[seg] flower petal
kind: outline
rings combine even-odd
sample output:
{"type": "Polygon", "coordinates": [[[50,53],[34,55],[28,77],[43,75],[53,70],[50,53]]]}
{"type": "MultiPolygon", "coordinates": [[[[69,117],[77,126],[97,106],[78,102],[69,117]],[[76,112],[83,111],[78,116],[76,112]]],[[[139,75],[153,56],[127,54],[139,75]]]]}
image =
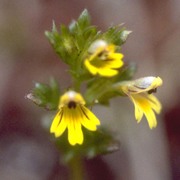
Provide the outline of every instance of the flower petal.
{"type": "Polygon", "coordinates": [[[59,123],[62,112],[62,108],[61,111],[60,109],[54,118],[50,128],[50,132],[53,133],[55,132],[59,123]]]}
{"type": "Polygon", "coordinates": [[[73,145],[78,144],[76,143],[81,144],[83,143],[83,135],[81,127],[81,122],[79,118],[79,114],[78,116],[76,111],[78,110],[71,109],[71,114],[70,118],[68,122],[68,139],[70,144],[73,145]]]}
{"type": "Polygon", "coordinates": [[[91,74],[96,75],[98,71],[96,67],[91,65],[90,61],[87,59],[86,59],[84,63],[85,63],[86,68],[90,71],[91,74]]]}
{"type": "Polygon", "coordinates": [[[131,94],[130,97],[133,102],[135,106],[135,116],[139,123],[142,118],[143,114],[144,113],[147,119],[149,126],[151,129],[155,127],[156,127],[157,123],[155,114],[153,110],[157,111],[155,112],[160,112],[161,106],[160,102],[158,101],[156,97],[151,94],[145,93],[142,93],[138,94],[131,94]]]}
{"type": "Polygon", "coordinates": [[[96,126],[100,124],[100,121],[98,119],[90,110],[83,106],[79,107],[81,108],[81,116],[82,118],[81,123],[84,127],[88,129],[89,130],[94,131],[98,128],[96,126]]]}
{"type": "Polygon", "coordinates": [[[102,69],[104,68],[100,68],[98,72],[100,75],[108,77],[114,76],[118,74],[118,71],[116,70],[106,68],[102,69]]]}
{"type": "Polygon", "coordinates": [[[99,120],[89,109],[84,106],[81,106],[81,107],[86,115],[87,115],[88,119],[90,119],[94,124],[99,125],[100,125],[100,121],[99,120]]]}
{"type": "Polygon", "coordinates": [[[70,144],[74,146],[76,144],[82,144],[83,142],[83,135],[81,127],[81,121],[79,113],[80,112],[76,110],[78,109],[70,109],[69,112],[70,110],[70,114],[68,122],[68,139],[70,144]]]}
{"type": "Polygon", "coordinates": [[[147,97],[149,101],[150,105],[155,111],[155,112],[159,114],[162,108],[162,106],[159,100],[152,94],[149,94],[151,95],[147,95],[149,96],[147,97]]]}
{"type": "Polygon", "coordinates": [[[111,62],[110,60],[108,65],[112,67],[110,68],[121,68],[119,67],[123,66],[124,62],[122,61],[123,55],[120,53],[111,53],[110,55],[109,53],[108,59],[111,59],[111,62]]]}
{"type": "Polygon", "coordinates": [[[75,124],[76,139],[78,144],[82,144],[83,143],[83,139],[84,139],[82,130],[81,125],[81,120],[82,122],[81,118],[82,120],[81,114],[81,110],[79,108],[79,104],[74,111],[74,124],[75,122],[74,126],[75,124]]]}
{"type": "Polygon", "coordinates": [[[135,117],[138,123],[140,122],[143,116],[143,111],[138,105],[134,99],[133,100],[135,108],[135,117]]]}
{"type": "Polygon", "coordinates": [[[149,110],[144,111],[146,117],[149,125],[150,129],[155,128],[157,126],[157,122],[156,117],[152,109],[147,109],[149,110]]]}
{"type": "Polygon", "coordinates": [[[67,127],[67,122],[69,118],[69,114],[68,113],[65,109],[64,107],[62,111],[61,119],[55,131],[55,137],[57,137],[61,136],[67,127]]]}

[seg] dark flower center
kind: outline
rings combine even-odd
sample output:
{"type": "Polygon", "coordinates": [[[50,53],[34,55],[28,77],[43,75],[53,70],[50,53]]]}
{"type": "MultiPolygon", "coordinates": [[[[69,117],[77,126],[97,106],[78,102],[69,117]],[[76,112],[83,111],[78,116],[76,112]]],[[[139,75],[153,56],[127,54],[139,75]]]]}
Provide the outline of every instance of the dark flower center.
{"type": "Polygon", "coordinates": [[[148,91],[148,94],[156,93],[157,92],[157,88],[153,89],[152,89],[148,91]]]}
{"type": "Polygon", "coordinates": [[[68,104],[68,108],[72,109],[70,108],[76,108],[76,102],[72,101],[71,100],[68,104]]]}

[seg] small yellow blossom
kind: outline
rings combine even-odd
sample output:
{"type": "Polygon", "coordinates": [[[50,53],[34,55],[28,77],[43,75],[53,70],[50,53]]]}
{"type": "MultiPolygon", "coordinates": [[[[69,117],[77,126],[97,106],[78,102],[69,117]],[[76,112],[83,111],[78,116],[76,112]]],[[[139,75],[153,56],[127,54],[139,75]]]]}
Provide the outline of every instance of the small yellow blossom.
{"type": "Polygon", "coordinates": [[[156,92],[156,88],[162,85],[162,79],[159,77],[155,77],[149,76],[151,77],[146,77],[142,78],[132,81],[126,81],[121,84],[121,90],[127,95],[128,95],[134,104],[135,108],[135,118],[136,118],[138,122],[140,122],[143,116],[144,113],[146,117],[149,125],[149,126],[151,129],[157,126],[157,122],[156,117],[154,111],[159,114],[161,110],[162,107],[161,104],[157,98],[151,93],[156,92]]]}
{"type": "Polygon", "coordinates": [[[111,44],[106,44],[108,43],[102,40],[97,40],[93,43],[92,43],[89,49],[89,53],[91,54],[86,60],[85,58],[84,64],[91,74],[95,75],[100,74],[98,75],[106,77],[110,77],[114,76],[118,74],[118,69],[123,66],[124,62],[123,64],[122,57],[123,59],[123,54],[115,52],[115,45],[111,44]]]}
{"type": "Polygon", "coordinates": [[[60,97],[59,110],[54,119],[51,126],[50,131],[50,132],[55,134],[55,138],[61,136],[66,129],[67,127],[68,131],[68,140],[71,145],[80,144],[82,144],[84,139],[82,129],[82,125],[86,128],[91,131],[95,131],[97,128],[96,126],[100,124],[100,122],[96,116],[87,108],[85,106],[85,102],[82,96],[78,93],[74,91],[69,91],[60,97]]]}

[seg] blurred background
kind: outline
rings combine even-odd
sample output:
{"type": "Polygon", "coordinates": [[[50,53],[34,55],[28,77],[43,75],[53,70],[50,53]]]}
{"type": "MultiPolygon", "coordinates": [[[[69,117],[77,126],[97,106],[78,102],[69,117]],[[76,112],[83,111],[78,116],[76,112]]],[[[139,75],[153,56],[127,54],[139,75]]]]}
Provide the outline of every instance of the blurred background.
{"type": "Polygon", "coordinates": [[[74,0],[16,0],[12,1],[8,0],[0,0],[0,179],[5,180],[46,180],[67,179],[68,173],[65,167],[58,164],[58,153],[55,147],[50,141],[47,133],[41,127],[41,120],[48,114],[54,116],[55,112],[48,112],[43,109],[39,108],[26,99],[25,95],[29,93],[34,86],[34,82],[40,82],[45,83],[49,81],[49,77],[53,76],[57,79],[63,89],[69,85],[70,79],[66,71],[66,67],[58,58],[44,35],[44,30],[51,30],[53,19],[58,27],[61,23],[68,25],[72,19],[76,19],[85,7],[91,15],[92,23],[97,26],[102,30],[106,30],[111,25],[115,25],[123,23],[125,27],[133,32],[123,47],[122,50],[125,62],[133,62],[137,63],[138,69],[134,78],[149,76],[160,76],[164,82],[163,86],[158,89],[157,96],[163,104],[163,110],[161,114],[157,116],[158,122],[158,126],[155,130],[150,130],[145,119],[139,124],[135,121],[133,104],[126,98],[120,98],[116,100],[112,100],[110,109],[98,107],[93,110],[101,121],[101,123],[110,127],[116,134],[121,143],[120,151],[112,154],[85,161],[85,166],[91,180],[107,179],[116,180],[180,180],[180,98],[179,94],[180,86],[179,74],[180,64],[180,0],[150,0],[96,0],[92,1],[74,0]],[[104,111],[108,112],[104,118],[104,111]]]}

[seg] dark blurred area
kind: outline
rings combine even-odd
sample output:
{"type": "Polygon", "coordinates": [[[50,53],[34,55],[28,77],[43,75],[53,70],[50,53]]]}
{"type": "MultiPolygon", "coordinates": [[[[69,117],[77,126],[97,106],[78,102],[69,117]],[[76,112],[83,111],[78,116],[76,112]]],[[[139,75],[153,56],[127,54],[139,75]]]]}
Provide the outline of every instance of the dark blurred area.
{"type": "MultiPolygon", "coordinates": [[[[179,91],[180,83],[179,79],[180,57],[180,1],[176,0],[172,1],[168,0],[114,0],[110,1],[104,0],[85,1],[81,0],[34,0],[30,1],[26,0],[1,0],[0,3],[0,179],[5,180],[46,180],[67,179],[68,175],[68,169],[59,163],[58,154],[56,148],[50,140],[49,135],[41,126],[41,121],[49,112],[36,106],[27,100],[25,96],[33,87],[35,82],[47,83],[52,75],[60,84],[61,88],[67,88],[70,83],[70,78],[66,71],[66,67],[59,59],[55,53],[44,35],[44,30],[51,30],[53,19],[58,27],[61,24],[69,24],[71,20],[77,18],[84,8],[87,8],[91,16],[93,24],[104,30],[109,26],[124,23],[127,29],[134,31],[122,49],[126,62],[135,62],[138,66],[138,70],[135,78],[151,75],[163,77],[164,85],[160,88],[157,96],[161,101],[164,107],[161,116],[157,117],[159,127],[154,132],[153,136],[148,134],[150,130],[148,128],[142,131],[138,130],[148,124],[137,125],[134,119],[133,108],[128,104],[124,107],[132,108],[130,123],[132,122],[130,129],[124,130],[122,126],[114,129],[119,130],[122,149],[117,153],[84,161],[87,174],[90,180],[102,179],[123,180],[148,180],[152,179],[163,180],[180,180],[180,106],[179,91]],[[159,146],[162,142],[162,149],[145,157],[141,153],[137,154],[138,148],[145,151],[146,147],[136,147],[140,139],[158,149],[159,146]],[[139,163],[138,159],[142,159],[149,169],[146,170],[150,173],[143,173],[143,164],[139,163]],[[164,168],[158,169],[162,163],[164,168]],[[137,137],[135,130],[139,133],[137,137]],[[158,163],[153,163],[155,159],[158,163]],[[131,130],[131,136],[128,134],[131,130]],[[159,160],[156,159],[160,156],[159,160]]],[[[103,113],[99,113],[99,118],[105,123],[109,123],[117,127],[116,121],[110,122],[104,117],[103,113]]],[[[127,108],[122,115],[122,120],[129,111],[127,108]]],[[[118,108],[124,105],[118,104],[118,108]]],[[[124,121],[128,122],[127,117],[124,121]]],[[[115,104],[118,102],[111,102],[115,104]]]]}
{"type": "Polygon", "coordinates": [[[169,144],[170,157],[170,161],[173,178],[174,179],[180,179],[180,143],[180,123],[179,119],[180,115],[180,100],[178,103],[165,113],[165,117],[164,115],[166,125],[167,135],[168,140],[169,144]]]}

